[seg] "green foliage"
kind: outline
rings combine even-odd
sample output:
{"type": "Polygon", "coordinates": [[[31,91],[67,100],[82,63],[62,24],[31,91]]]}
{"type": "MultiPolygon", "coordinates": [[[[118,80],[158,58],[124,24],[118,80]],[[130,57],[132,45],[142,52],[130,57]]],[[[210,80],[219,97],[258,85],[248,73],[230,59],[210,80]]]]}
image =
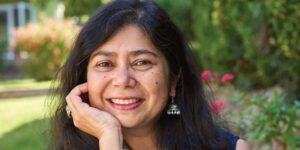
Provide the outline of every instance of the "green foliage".
{"type": "MultiPolygon", "coordinates": [[[[42,6],[42,5],[44,6],[48,4],[50,2],[54,0],[3,0],[5,1],[0,1],[0,4],[13,4],[21,2],[30,3],[35,5],[36,6],[42,6]]],[[[60,0],[56,0],[58,1],[60,0]]]]}
{"type": "Polygon", "coordinates": [[[190,0],[175,0],[177,1],[171,0],[159,0],[157,1],[161,7],[165,9],[175,23],[175,24],[179,26],[179,27],[183,32],[187,39],[192,39],[194,35],[194,33],[191,27],[191,25],[193,22],[192,14],[193,10],[190,9],[193,7],[193,2],[190,0]]]}
{"type": "Polygon", "coordinates": [[[194,26],[193,30],[197,38],[193,39],[199,43],[194,46],[200,59],[200,63],[207,69],[219,70],[223,72],[232,71],[240,76],[236,83],[245,87],[267,87],[278,83],[287,88],[299,96],[300,90],[299,86],[300,82],[299,73],[300,75],[300,49],[297,43],[300,38],[300,26],[299,13],[300,1],[287,2],[286,0],[246,1],[220,0],[204,0],[200,1],[195,1],[193,9],[194,26]]]}
{"type": "Polygon", "coordinates": [[[6,43],[5,45],[6,41],[2,40],[4,41],[0,40],[0,73],[2,71],[5,66],[5,56],[4,58],[6,49],[6,43]]]}
{"type": "Polygon", "coordinates": [[[288,103],[283,95],[276,91],[273,93],[258,93],[250,98],[240,97],[238,101],[242,104],[247,105],[246,109],[243,110],[240,117],[239,124],[240,128],[244,131],[246,136],[254,140],[263,140],[261,141],[269,144],[274,143],[278,146],[284,149],[290,148],[293,149],[300,148],[300,101],[298,100],[293,101],[293,103],[288,103]]]}
{"type": "Polygon", "coordinates": [[[76,16],[89,15],[91,14],[102,5],[102,4],[101,0],[87,0],[89,1],[83,0],[63,0],[64,3],[66,8],[66,15],[69,16],[76,16]]]}
{"type": "Polygon", "coordinates": [[[0,4],[15,3],[19,2],[19,0],[6,0],[4,1],[0,1],[0,4]]]}
{"type": "Polygon", "coordinates": [[[73,43],[74,37],[78,31],[78,27],[75,26],[71,20],[62,21],[50,20],[45,20],[39,24],[30,24],[23,28],[18,29],[15,31],[16,43],[16,48],[18,52],[28,54],[24,69],[28,76],[33,78],[37,80],[47,80],[52,79],[55,74],[57,70],[63,63],[73,43]]]}

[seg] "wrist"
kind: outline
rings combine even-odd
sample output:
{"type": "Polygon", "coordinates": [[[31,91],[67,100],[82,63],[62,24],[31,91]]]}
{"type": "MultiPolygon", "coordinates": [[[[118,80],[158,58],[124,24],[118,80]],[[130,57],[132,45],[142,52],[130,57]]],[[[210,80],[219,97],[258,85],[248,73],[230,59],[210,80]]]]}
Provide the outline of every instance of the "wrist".
{"type": "Polygon", "coordinates": [[[121,127],[107,127],[109,128],[101,129],[101,132],[98,133],[98,135],[96,135],[96,139],[97,137],[99,141],[101,139],[105,136],[118,135],[121,135],[119,134],[123,135],[122,134],[121,127]]]}
{"type": "Polygon", "coordinates": [[[122,150],[123,144],[123,138],[121,130],[121,128],[116,128],[108,130],[107,130],[102,134],[101,138],[97,138],[99,139],[99,146],[101,150],[107,150],[105,149],[114,150],[122,150]]]}

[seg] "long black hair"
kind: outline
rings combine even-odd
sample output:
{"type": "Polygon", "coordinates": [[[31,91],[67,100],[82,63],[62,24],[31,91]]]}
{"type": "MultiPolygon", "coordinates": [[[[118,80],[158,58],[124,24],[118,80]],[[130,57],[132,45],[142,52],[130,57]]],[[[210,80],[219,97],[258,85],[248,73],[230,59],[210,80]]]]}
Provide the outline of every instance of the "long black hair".
{"type": "MultiPolygon", "coordinates": [[[[155,2],[146,0],[142,1],[136,0],[116,0],[106,5],[94,13],[83,27],[66,62],[59,73],[60,86],[58,87],[59,101],[53,120],[53,132],[52,141],[50,145],[51,149],[62,150],[76,150],[89,149],[87,150],[99,149],[97,139],[81,131],[75,127],[71,119],[66,116],[64,109],[66,105],[65,98],[72,89],[77,85],[87,81],[87,67],[89,58],[92,52],[108,40],[115,33],[124,26],[132,24],[136,25],[144,31],[158,50],[162,52],[167,60],[170,70],[171,80],[178,79],[176,91],[175,101],[181,111],[180,116],[168,116],[166,113],[167,108],[164,109],[158,123],[159,123],[158,141],[161,147],[171,150],[185,150],[200,149],[211,150],[228,149],[227,142],[219,133],[220,129],[213,120],[208,103],[205,99],[202,83],[199,78],[199,74],[190,49],[181,32],[171,20],[165,11],[158,6],[155,2]]],[[[87,102],[89,98],[85,98],[87,102]]]]}

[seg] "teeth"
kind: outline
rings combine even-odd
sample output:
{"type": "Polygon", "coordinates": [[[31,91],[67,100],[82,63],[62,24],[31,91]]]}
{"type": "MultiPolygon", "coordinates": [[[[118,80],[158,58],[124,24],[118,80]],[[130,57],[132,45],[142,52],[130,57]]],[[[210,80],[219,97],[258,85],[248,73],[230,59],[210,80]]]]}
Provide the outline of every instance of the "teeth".
{"type": "Polygon", "coordinates": [[[132,104],[137,102],[139,100],[135,99],[129,99],[125,100],[121,99],[111,99],[112,102],[116,104],[132,104]]]}

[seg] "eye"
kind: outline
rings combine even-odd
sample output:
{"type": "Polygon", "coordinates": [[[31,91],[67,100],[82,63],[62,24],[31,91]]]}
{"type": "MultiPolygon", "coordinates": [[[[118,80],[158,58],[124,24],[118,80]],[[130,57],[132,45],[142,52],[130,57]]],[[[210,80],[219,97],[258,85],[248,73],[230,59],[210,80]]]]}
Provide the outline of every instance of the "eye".
{"type": "Polygon", "coordinates": [[[114,64],[109,61],[103,61],[101,62],[96,63],[95,67],[99,70],[102,71],[108,71],[112,69],[114,65],[112,65],[114,64]]]}
{"type": "Polygon", "coordinates": [[[97,63],[96,66],[99,67],[112,67],[113,66],[112,63],[108,62],[99,62],[101,63],[97,63]]]}
{"type": "Polygon", "coordinates": [[[147,60],[139,60],[134,63],[133,64],[133,68],[137,69],[138,70],[146,70],[152,67],[153,65],[153,63],[151,61],[147,60]]]}
{"type": "Polygon", "coordinates": [[[139,61],[138,61],[134,64],[137,66],[147,65],[151,65],[152,64],[151,61],[145,60],[141,60],[139,61]]]}

